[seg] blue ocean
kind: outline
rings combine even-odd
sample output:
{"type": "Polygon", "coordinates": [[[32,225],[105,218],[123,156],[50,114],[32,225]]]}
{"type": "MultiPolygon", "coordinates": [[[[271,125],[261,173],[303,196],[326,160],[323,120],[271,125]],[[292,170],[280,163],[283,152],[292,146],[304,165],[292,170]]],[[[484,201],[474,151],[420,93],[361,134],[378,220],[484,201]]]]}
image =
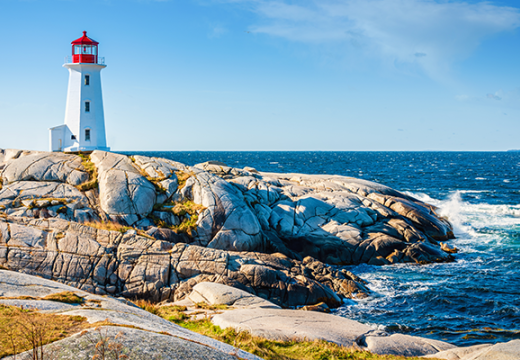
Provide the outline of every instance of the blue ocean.
{"type": "Polygon", "coordinates": [[[456,238],[449,243],[460,249],[455,262],[447,264],[376,266],[363,265],[350,267],[349,270],[368,281],[373,294],[366,299],[347,302],[334,312],[339,315],[354,319],[388,331],[395,331],[447,341],[460,346],[482,343],[509,341],[520,336],[520,152],[218,152],[196,151],[192,152],[144,152],[131,154],[162,157],[191,165],[210,160],[221,161],[232,167],[251,166],[260,171],[317,174],[333,174],[356,177],[384,184],[439,207],[441,215],[447,217],[454,226],[456,238]]]}

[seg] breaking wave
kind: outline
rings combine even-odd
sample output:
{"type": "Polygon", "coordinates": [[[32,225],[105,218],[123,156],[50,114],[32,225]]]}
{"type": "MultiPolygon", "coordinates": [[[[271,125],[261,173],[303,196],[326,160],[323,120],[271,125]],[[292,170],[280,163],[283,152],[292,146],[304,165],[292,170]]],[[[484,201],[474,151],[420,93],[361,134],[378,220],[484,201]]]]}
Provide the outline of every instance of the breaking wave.
{"type": "Polygon", "coordinates": [[[461,250],[453,264],[434,264],[423,266],[407,264],[379,267],[364,265],[352,267],[352,271],[369,282],[368,286],[373,293],[369,298],[348,303],[337,310],[337,314],[368,323],[375,327],[389,331],[407,332],[416,335],[448,340],[457,345],[471,345],[496,339],[503,341],[513,338],[520,338],[520,309],[518,281],[520,277],[520,205],[512,205],[481,203],[473,204],[463,200],[462,195],[468,193],[477,193],[477,191],[458,190],[450,193],[442,201],[421,192],[406,192],[406,194],[437,207],[438,214],[445,217],[452,223],[456,238],[450,243],[461,250]],[[488,324],[497,324],[496,329],[488,324]]]}

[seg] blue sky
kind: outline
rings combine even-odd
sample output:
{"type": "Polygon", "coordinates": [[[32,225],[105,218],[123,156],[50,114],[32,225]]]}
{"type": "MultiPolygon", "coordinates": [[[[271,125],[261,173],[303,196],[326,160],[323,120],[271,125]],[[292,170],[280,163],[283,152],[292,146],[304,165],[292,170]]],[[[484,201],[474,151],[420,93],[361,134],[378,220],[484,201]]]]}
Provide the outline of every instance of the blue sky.
{"type": "Polygon", "coordinates": [[[108,144],[114,150],[361,150],[503,150],[520,148],[520,3],[516,1],[346,0],[88,0],[0,0],[2,44],[0,48],[0,148],[48,149],[48,127],[63,124],[68,74],[62,66],[64,57],[70,55],[70,42],[87,30],[89,36],[100,42],[100,55],[106,58],[107,68],[102,72],[103,92],[108,144]]]}

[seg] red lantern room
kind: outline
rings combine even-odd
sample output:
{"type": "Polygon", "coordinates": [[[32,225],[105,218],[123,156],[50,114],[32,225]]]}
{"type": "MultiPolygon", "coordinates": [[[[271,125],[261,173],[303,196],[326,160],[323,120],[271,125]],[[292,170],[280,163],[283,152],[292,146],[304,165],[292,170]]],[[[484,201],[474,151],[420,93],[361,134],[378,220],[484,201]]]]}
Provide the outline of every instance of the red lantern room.
{"type": "Polygon", "coordinates": [[[72,63],[92,63],[97,64],[98,60],[98,42],[86,36],[86,31],[83,31],[83,36],[77,39],[72,42],[72,63]]]}

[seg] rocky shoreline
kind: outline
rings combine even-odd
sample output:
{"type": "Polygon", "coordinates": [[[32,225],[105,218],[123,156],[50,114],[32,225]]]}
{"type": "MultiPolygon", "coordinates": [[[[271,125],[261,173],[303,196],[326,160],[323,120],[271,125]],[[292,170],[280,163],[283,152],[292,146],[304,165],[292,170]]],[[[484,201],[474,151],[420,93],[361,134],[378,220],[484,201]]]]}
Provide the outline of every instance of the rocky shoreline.
{"type": "Polygon", "coordinates": [[[97,151],[86,157],[69,154],[8,150],[0,150],[0,167],[3,186],[0,192],[0,266],[51,279],[94,293],[118,296],[151,298],[156,301],[183,299],[198,282],[213,281],[240,288],[287,307],[325,302],[331,306],[339,306],[342,298],[363,297],[368,291],[361,280],[340,266],[364,263],[382,265],[403,262],[423,263],[452,261],[453,256],[442,250],[438,242],[454,237],[450,224],[435,213],[436,208],[382,185],[349,177],[262,173],[250,168],[237,169],[214,163],[204,163],[192,167],[164,159],[122,155],[97,151]],[[101,225],[116,222],[125,226],[115,232],[101,225]]]}
{"type": "Polygon", "coordinates": [[[236,169],[214,161],[190,166],[166,159],[122,155],[100,151],[84,155],[15,150],[0,150],[0,266],[5,269],[42,277],[94,294],[148,299],[158,302],[171,302],[185,300],[198,284],[210,282],[231,286],[285,308],[292,308],[324,302],[330,307],[338,307],[345,298],[361,298],[370,294],[365,282],[343,267],[358,264],[386,265],[400,263],[453,262],[453,249],[441,242],[454,238],[450,222],[436,214],[436,208],[393,189],[373,182],[343,176],[263,173],[252,168],[236,169]]]}

